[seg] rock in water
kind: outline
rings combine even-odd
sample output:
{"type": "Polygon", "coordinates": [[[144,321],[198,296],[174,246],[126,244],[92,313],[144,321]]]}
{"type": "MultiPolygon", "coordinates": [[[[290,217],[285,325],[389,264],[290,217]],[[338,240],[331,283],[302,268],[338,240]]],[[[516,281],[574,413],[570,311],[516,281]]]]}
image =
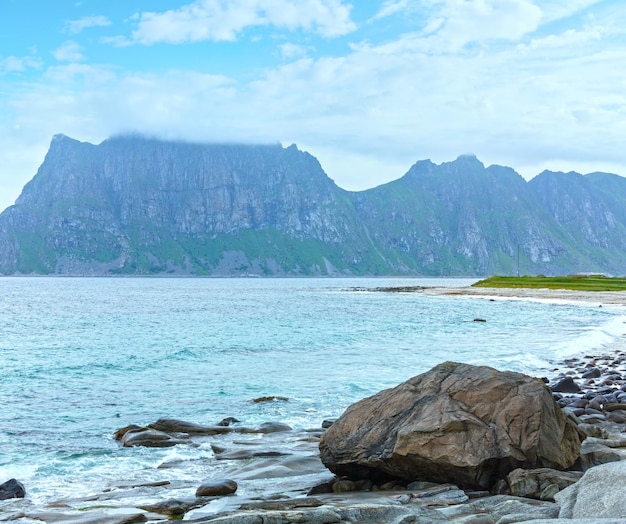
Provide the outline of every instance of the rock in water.
{"type": "Polygon", "coordinates": [[[228,479],[216,480],[206,482],[196,489],[196,497],[205,496],[220,496],[235,493],[239,485],[235,481],[228,479]]]}
{"type": "Polygon", "coordinates": [[[346,411],[322,436],[319,447],[322,461],[335,474],[355,478],[373,478],[390,477],[456,484],[464,487],[486,489],[516,468],[541,468],[565,469],[573,465],[578,456],[582,438],[574,422],[568,419],[553,399],[550,390],[538,380],[522,374],[451,362],[446,362],[425,373],[350,406],[346,411]]]}
{"type": "Polygon", "coordinates": [[[0,500],[5,500],[15,498],[25,498],[25,489],[22,483],[15,479],[11,479],[1,484],[0,485],[0,500]]]}

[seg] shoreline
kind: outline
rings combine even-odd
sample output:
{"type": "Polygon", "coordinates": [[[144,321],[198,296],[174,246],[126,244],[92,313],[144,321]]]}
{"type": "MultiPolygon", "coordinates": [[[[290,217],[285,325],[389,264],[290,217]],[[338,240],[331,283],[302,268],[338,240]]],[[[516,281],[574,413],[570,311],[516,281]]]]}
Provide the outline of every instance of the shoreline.
{"type": "Polygon", "coordinates": [[[626,292],[608,291],[586,291],[545,289],[510,288],[436,287],[426,287],[419,291],[426,295],[443,296],[464,296],[489,299],[528,300],[561,304],[570,304],[583,303],[593,306],[612,305],[610,306],[626,307],[626,292]]]}
{"type": "MultiPolygon", "coordinates": [[[[63,514],[77,523],[86,523],[101,511],[106,522],[121,523],[124,518],[113,515],[114,511],[103,509],[108,506],[136,512],[141,500],[178,500],[189,516],[205,521],[226,514],[240,504],[257,504],[256,498],[265,500],[258,505],[268,512],[274,495],[268,492],[274,490],[288,495],[280,501],[286,508],[295,501],[308,500],[302,497],[302,485],[327,480],[331,473],[318,469],[318,463],[309,458],[303,464],[301,454],[308,455],[315,452],[317,439],[321,428],[316,427],[285,434],[286,445],[281,434],[264,437],[263,443],[246,441],[228,442],[228,448],[221,457],[222,464],[232,463],[232,468],[220,469],[218,476],[229,476],[242,483],[241,496],[204,500],[204,510],[194,505],[202,501],[193,497],[198,482],[174,481],[165,485],[153,483],[108,486],[101,492],[89,497],[68,498],[56,501],[60,506],[48,503],[29,507],[28,499],[17,506],[13,517],[20,513],[33,518],[57,518],[63,514]],[[296,480],[278,476],[257,491],[250,485],[246,491],[247,483],[258,480],[254,477],[264,471],[281,473],[287,465],[294,470],[296,480]],[[260,445],[259,461],[247,468],[236,462],[242,458],[227,458],[229,453],[243,453],[243,449],[255,449],[260,445]],[[273,453],[293,447],[294,461],[273,453]],[[79,511],[83,512],[83,518],[78,516],[79,511]]],[[[579,304],[585,307],[609,306],[619,308],[626,306],[626,293],[614,292],[590,292],[525,289],[496,289],[461,287],[434,287],[412,290],[425,295],[479,298],[489,300],[514,300],[547,302],[557,304],[579,304]]],[[[614,364],[617,351],[611,345],[590,350],[583,349],[571,358],[559,358],[554,360],[554,369],[549,372],[551,386],[561,378],[582,374],[592,362],[599,367],[608,367],[614,364]]],[[[381,505],[395,504],[395,497],[406,497],[406,492],[359,492],[355,495],[323,494],[318,499],[340,507],[344,503],[332,497],[348,498],[353,497],[362,503],[367,501],[381,505]]],[[[150,506],[148,513],[143,513],[150,521],[164,521],[163,507],[150,506]]],[[[163,464],[164,470],[175,468],[191,468],[202,461],[188,462],[172,460],[163,464]]],[[[615,338],[621,349],[621,366],[626,366],[625,336],[615,338]]],[[[603,385],[599,379],[596,383],[583,386],[587,391],[597,393],[603,385]]],[[[619,372],[626,381],[626,367],[620,367],[619,372]]],[[[562,398],[582,397],[582,393],[570,395],[566,393],[562,398]]],[[[9,514],[0,515],[0,521],[11,520],[9,514]]],[[[585,415],[598,417],[587,406],[585,415]]],[[[591,424],[608,422],[590,419],[591,424]]],[[[0,505],[0,513],[9,506],[0,505]]],[[[563,407],[571,403],[564,401],[559,404],[563,407]]]]}

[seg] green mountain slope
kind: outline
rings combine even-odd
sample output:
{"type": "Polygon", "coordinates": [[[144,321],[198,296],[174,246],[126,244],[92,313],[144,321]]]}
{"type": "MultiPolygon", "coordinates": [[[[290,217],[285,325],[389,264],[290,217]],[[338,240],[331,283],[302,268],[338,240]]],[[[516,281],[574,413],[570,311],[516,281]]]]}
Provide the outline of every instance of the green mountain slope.
{"type": "Polygon", "coordinates": [[[544,172],[528,183],[510,167],[485,166],[472,155],[464,155],[452,162],[437,165],[427,160],[415,163],[403,178],[366,191],[348,192],[336,186],[312,155],[291,147],[277,145],[193,144],[136,137],[116,137],[94,146],[59,135],[53,138],[48,154],[34,178],[25,187],[16,204],[0,214],[0,274],[147,275],[466,275],[598,272],[626,275],[626,178],[599,172],[586,175],[544,172]]]}

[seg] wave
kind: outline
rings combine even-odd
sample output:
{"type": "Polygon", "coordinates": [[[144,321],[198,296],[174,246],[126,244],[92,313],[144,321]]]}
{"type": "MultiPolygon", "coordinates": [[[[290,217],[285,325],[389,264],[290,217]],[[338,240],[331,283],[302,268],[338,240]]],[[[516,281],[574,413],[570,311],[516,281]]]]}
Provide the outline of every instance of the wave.
{"type": "Polygon", "coordinates": [[[581,356],[585,353],[593,351],[606,350],[619,343],[622,339],[626,339],[626,315],[618,315],[605,322],[600,325],[591,327],[582,335],[572,340],[567,341],[560,344],[555,348],[554,356],[559,360],[574,356],[581,356]]]}

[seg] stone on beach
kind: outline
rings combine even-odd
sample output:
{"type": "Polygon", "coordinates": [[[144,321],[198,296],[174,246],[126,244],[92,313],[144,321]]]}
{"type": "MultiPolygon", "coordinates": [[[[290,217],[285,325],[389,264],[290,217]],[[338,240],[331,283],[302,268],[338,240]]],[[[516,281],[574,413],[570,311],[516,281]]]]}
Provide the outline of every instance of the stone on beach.
{"type": "Polygon", "coordinates": [[[582,438],[574,422],[565,415],[553,399],[550,390],[538,380],[519,373],[498,371],[488,367],[446,362],[395,387],[353,404],[323,435],[320,442],[320,458],[333,473],[351,478],[370,478],[389,477],[457,484],[463,487],[489,488],[516,468],[541,468],[566,469],[574,464],[578,457],[582,438]]]}
{"type": "Polygon", "coordinates": [[[561,507],[559,517],[572,519],[587,518],[611,518],[620,517],[626,519],[626,461],[612,462],[594,467],[588,470],[578,482],[562,491],[555,496],[556,501],[561,507]]]}

